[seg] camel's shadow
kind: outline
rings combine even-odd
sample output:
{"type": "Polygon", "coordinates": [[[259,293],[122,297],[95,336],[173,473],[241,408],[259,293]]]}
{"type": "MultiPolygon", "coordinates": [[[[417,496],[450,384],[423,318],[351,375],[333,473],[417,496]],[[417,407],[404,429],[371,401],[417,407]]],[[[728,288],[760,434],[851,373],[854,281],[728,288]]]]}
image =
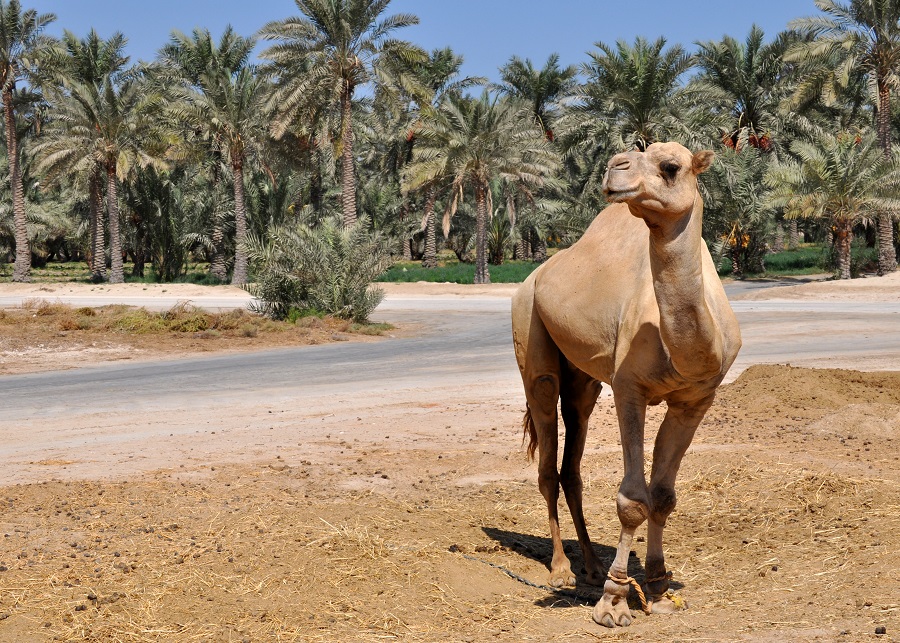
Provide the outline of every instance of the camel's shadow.
{"type": "MultiPolygon", "coordinates": [[[[535,602],[536,605],[546,607],[569,607],[579,604],[593,605],[603,595],[603,587],[587,584],[582,553],[577,540],[563,540],[564,548],[576,577],[575,595],[566,593],[560,595],[552,594],[535,602]]],[[[482,527],[483,532],[494,541],[509,550],[543,564],[548,570],[552,556],[552,543],[551,538],[487,527],[482,527]]],[[[628,563],[628,574],[643,584],[646,577],[642,561],[633,551],[628,563]]],[[[593,543],[593,550],[607,570],[615,557],[615,547],[593,543]]],[[[673,580],[669,583],[672,590],[683,589],[683,584],[673,580]]],[[[547,582],[546,578],[528,579],[539,585],[543,585],[547,582]]]]}

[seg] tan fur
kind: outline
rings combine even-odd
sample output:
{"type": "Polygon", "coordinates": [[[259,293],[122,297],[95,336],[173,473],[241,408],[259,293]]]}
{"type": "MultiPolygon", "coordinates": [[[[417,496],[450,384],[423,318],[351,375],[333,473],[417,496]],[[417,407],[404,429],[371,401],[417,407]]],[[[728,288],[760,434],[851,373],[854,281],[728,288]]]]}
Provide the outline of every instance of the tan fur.
{"type": "MultiPolygon", "coordinates": [[[[529,453],[539,452],[538,483],[547,503],[554,549],[550,581],[558,585],[575,581],[562,546],[556,506],[562,484],[583,553],[589,582],[604,582],[606,575],[593,551],[583,517],[580,466],[590,416],[603,382],[612,387],[622,438],[625,473],[616,501],[622,527],[616,557],[609,571],[616,579],[625,577],[634,530],[649,517],[647,564],[648,590],[657,611],[667,611],[675,604],[662,596],[668,588],[662,549],[662,529],[675,504],[674,480],[682,458],[719,385],[740,349],[740,331],[701,235],[703,203],[697,188],[697,175],[710,167],[714,154],[706,151],[693,154],[678,143],[654,144],[645,151],[616,155],[609,163],[603,186],[612,204],[600,213],[579,242],[555,255],[525,281],[512,301],[513,340],[528,405],[523,425],[530,438],[529,453]],[[649,485],[644,476],[644,421],[647,404],[668,403],[668,412],[658,432],[649,485]],[[557,405],[560,401],[566,429],[566,439],[561,468],[557,470],[557,405]]],[[[594,613],[596,622],[609,626],[631,624],[627,602],[628,586],[608,580],[594,613]]]]}

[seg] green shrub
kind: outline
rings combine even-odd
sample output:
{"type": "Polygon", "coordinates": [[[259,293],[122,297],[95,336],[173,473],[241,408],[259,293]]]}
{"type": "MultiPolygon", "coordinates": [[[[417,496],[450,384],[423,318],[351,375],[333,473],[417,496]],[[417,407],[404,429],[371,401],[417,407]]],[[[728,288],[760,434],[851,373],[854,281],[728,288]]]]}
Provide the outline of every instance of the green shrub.
{"type": "Polygon", "coordinates": [[[384,297],[383,290],[371,286],[371,282],[388,268],[391,262],[388,246],[378,235],[368,230],[368,220],[362,216],[354,226],[345,229],[338,221],[328,220],[314,229],[302,224],[292,228],[275,228],[268,243],[255,239],[248,241],[248,254],[257,280],[248,286],[248,291],[262,302],[253,309],[275,319],[287,319],[292,309],[321,311],[339,318],[364,322],[384,297]]]}
{"type": "Polygon", "coordinates": [[[292,307],[288,312],[285,318],[286,321],[292,324],[298,324],[302,319],[311,317],[322,318],[325,314],[320,311],[312,309],[303,309],[295,307],[292,307]]]}

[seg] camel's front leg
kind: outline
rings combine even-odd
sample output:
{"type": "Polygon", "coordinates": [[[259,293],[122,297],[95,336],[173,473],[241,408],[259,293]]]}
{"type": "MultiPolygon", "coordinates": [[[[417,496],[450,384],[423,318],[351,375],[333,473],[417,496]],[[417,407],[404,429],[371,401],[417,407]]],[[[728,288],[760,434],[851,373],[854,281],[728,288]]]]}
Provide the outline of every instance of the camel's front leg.
{"type": "Polygon", "coordinates": [[[646,399],[631,392],[621,394],[614,388],[614,394],[619,422],[624,459],[624,477],[617,496],[617,511],[622,526],[615,558],[609,570],[609,577],[604,586],[604,595],[594,608],[593,618],[597,623],[609,627],[630,625],[632,620],[627,598],[631,588],[628,571],[628,563],[635,530],[647,519],[649,512],[648,491],[643,470],[643,448],[646,399]]]}
{"type": "Polygon", "coordinates": [[[646,561],[647,597],[652,603],[652,613],[671,613],[682,608],[683,602],[674,600],[668,595],[669,581],[664,560],[663,543],[663,532],[668,517],[676,506],[675,480],[682,460],[693,438],[696,429],[712,402],[712,396],[704,400],[689,404],[670,402],[669,408],[658,432],[654,448],[650,485],[650,512],[648,528],[648,545],[646,561]]]}

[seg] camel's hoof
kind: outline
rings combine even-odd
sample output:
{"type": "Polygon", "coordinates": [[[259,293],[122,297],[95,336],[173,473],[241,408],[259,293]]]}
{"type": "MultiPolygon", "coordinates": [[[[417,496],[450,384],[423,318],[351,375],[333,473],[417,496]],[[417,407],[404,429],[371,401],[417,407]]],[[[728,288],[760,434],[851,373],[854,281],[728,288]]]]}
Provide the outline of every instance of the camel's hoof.
{"type": "Polygon", "coordinates": [[[549,580],[549,585],[553,587],[558,587],[575,586],[576,582],[575,576],[569,567],[561,570],[551,572],[549,580]]]}
{"type": "Polygon", "coordinates": [[[687,604],[685,600],[674,592],[669,591],[661,596],[652,598],[650,609],[652,614],[672,614],[688,608],[687,604]]]}
{"type": "Polygon", "coordinates": [[[605,627],[612,628],[617,626],[626,627],[631,625],[632,621],[632,614],[626,599],[618,596],[612,596],[607,593],[600,600],[596,605],[593,611],[592,617],[595,622],[605,627]]]}

